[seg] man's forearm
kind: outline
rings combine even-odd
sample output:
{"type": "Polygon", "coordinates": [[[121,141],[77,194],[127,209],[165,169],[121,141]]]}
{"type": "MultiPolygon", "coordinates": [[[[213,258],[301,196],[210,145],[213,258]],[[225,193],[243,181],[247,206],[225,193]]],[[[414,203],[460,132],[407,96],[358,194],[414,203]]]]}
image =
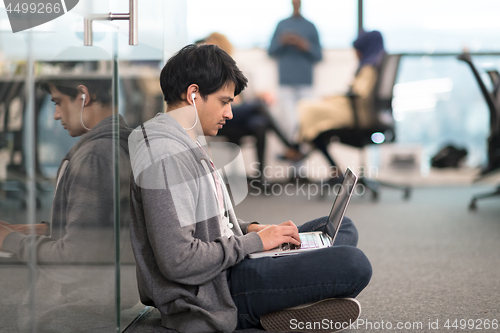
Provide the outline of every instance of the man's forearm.
{"type": "MultiPolygon", "coordinates": [[[[10,225],[9,228],[13,231],[19,232],[28,235],[32,233],[32,227],[33,226],[24,224],[22,225],[10,225]]],[[[49,229],[49,225],[46,223],[39,223],[34,225],[34,233],[38,235],[45,236],[48,234],[49,229]]]]}
{"type": "Polygon", "coordinates": [[[269,225],[254,224],[250,224],[247,229],[247,233],[254,232],[258,232],[263,229],[267,227],[269,225]]]}
{"type": "Polygon", "coordinates": [[[3,225],[0,225],[0,250],[4,249],[3,248],[3,244],[4,240],[12,231],[11,229],[3,225]]]}

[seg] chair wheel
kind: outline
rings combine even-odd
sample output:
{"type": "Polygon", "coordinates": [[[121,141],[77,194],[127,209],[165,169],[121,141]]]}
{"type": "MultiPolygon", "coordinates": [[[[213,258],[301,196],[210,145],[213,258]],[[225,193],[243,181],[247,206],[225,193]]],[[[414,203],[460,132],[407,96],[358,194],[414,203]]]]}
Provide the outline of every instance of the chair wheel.
{"type": "Polygon", "coordinates": [[[372,201],[377,202],[379,199],[379,193],[376,191],[372,191],[372,201]]]}
{"type": "Polygon", "coordinates": [[[472,199],[469,206],[469,211],[474,212],[478,211],[477,210],[476,199],[472,199]]]}

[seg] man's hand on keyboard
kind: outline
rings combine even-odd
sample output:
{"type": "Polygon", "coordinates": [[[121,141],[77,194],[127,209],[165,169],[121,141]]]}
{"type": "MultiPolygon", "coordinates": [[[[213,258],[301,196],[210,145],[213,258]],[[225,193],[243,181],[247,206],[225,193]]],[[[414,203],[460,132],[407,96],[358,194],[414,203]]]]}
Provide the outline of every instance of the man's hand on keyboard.
{"type": "Polygon", "coordinates": [[[281,245],[280,246],[279,248],[284,251],[291,250],[300,249],[301,247],[301,245],[295,245],[291,243],[285,243],[281,245]]]}
{"type": "Polygon", "coordinates": [[[278,225],[270,225],[257,233],[261,238],[265,250],[269,250],[274,248],[284,243],[290,243],[296,245],[300,245],[300,238],[298,234],[298,229],[292,221],[287,221],[278,225]]]}

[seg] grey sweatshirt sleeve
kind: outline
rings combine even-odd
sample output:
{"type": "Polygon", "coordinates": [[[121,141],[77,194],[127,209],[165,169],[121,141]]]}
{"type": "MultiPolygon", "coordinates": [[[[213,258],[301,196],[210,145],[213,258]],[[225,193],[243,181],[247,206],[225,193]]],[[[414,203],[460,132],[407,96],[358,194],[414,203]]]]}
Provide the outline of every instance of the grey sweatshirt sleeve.
{"type": "Polygon", "coordinates": [[[77,160],[72,161],[73,167],[67,170],[62,183],[58,191],[62,191],[56,198],[64,198],[64,203],[55,200],[54,205],[62,205],[66,209],[56,210],[61,216],[56,217],[64,222],[62,237],[56,239],[44,236],[31,235],[27,236],[19,233],[12,233],[7,236],[3,244],[5,250],[15,253],[21,261],[28,261],[30,238],[34,238],[38,262],[63,263],[88,262],[114,262],[113,218],[112,214],[113,200],[112,166],[108,162],[96,155],[88,154],[77,160]]]}
{"type": "MultiPolygon", "coordinates": [[[[217,216],[196,223],[198,210],[204,197],[213,193],[206,193],[206,188],[201,188],[199,175],[193,174],[193,167],[176,158],[168,158],[168,168],[163,162],[160,168],[155,168],[158,180],[165,181],[164,189],[147,189],[134,186],[134,191],[140,191],[140,197],[133,193],[133,200],[141,200],[144,221],[137,221],[146,229],[148,241],[153,251],[157,265],[162,275],[171,281],[189,285],[201,285],[213,279],[223,271],[241,261],[250,253],[263,250],[263,246],[259,235],[252,233],[241,236],[219,237],[211,241],[206,241],[195,237],[200,228],[218,228],[219,222],[217,216]],[[176,191],[171,189],[172,182],[168,181],[167,172],[175,175],[176,191]],[[161,178],[159,169],[164,173],[161,178]]],[[[221,233],[213,230],[205,230],[208,234],[221,233]]]]}
{"type": "Polygon", "coordinates": [[[248,230],[249,225],[254,224],[259,224],[259,222],[255,221],[247,222],[240,219],[238,219],[238,224],[239,224],[241,229],[244,234],[246,234],[248,233],[247,228],[248,230]]]}

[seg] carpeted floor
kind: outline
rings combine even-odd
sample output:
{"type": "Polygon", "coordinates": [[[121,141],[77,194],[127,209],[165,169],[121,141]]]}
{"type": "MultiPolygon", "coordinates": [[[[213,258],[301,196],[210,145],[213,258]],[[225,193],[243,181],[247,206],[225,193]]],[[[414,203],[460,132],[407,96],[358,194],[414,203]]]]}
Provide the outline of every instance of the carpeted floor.
{"type": "MultiPolygon", "coordinates": [[[[378,204],[371,202],[369,196],[355,196],[351,202],[347,214],[356,224],[360,235],[359,246],[372,262],[373,276],[369,286],[357,297],[362,305],[361,320],[358,326],[347,331],[372,332],[499,332],[492,328],[493,319],[500,322],[500,197],[479,202],[477,212],[471,214],[467,209],[471,195],[492,189],[494,186],[478,187],[462,187],[418,188],[414,190],[410,201],[404,201],[400,192],[393,190],[383,190],[378,204]]],[[[238,217],[247,220],[257,220],[263,223],[279,223],[289,219],[298,224],[329,213],[333,197],[323,200],[300,193],[298,195],[284,196],[249,195],[236,209],[238,217]]],[[[3,316],[0,320],[0,332],[16,332],[17,312],[15,306],[25,295],[28,281],[27,266],[20,265],[8,266],[4,264],[0,270],[0,304],[3,316]]],[[[159,314],[156,309],[151,309],[126,332],[169,332],[160,327],[159,314]]],[[[248,330],[244,333],[255,333],[260,331],[248,330]]]]}
{"type": "MultiPolygon", "coordinates": [[[[488,187],[468,187],[422,188],[413,190],[411,201],[403,201],[399,192],[392,190],[384,190],[378,203],[371,202],[368,196],[354,197],[346,214],[356,222],[360,235],[359,246],[372,262],[373,276],[369,286],[357,297],[362,305],[362,314],[357,326],[349,331],[446,332],[498,332],[491,325],[493,320],[500,321],[500,204],[500,198],[481,201],[477,212],[471,214],[467,209],[471,195],[493,188],[488,187]]],[[[314,197],[309,200],[304,195],[275,197],[262,195],[258,196],[250,195],[236,208],[238,216],[245,220],[258,220],[264,223],[279,223],[291,218],[296,224],[301,224],[320,215],[328,214],[333,196],[321,201],[314,197]]],[[[159,317],[155,309],[132,327],[130,332],[168,332],[158,327],[159,317]]]]}

